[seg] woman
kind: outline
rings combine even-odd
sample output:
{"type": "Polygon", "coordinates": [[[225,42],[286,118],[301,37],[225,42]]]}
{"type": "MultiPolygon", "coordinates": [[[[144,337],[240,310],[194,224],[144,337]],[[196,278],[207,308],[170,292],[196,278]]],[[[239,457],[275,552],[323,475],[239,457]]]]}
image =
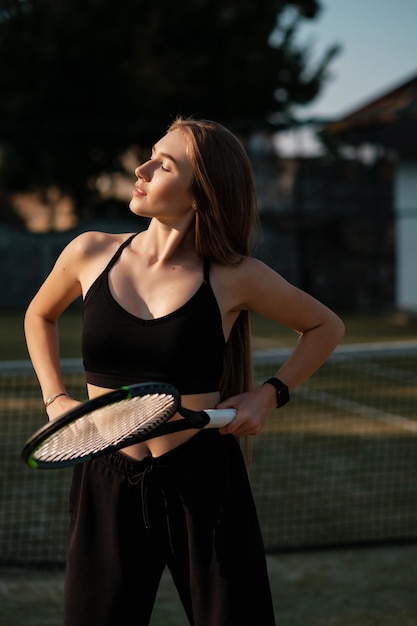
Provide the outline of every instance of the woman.
{"type": "Polygon", "coordinates": [[[218,431],[184,431],[148,441],[75,467],[70,499],[70,526],[65,594],[65,626],[101,626],[123,623],[148,624],[163,568],[169,567],[190,623],[195,626],[267,626],[275,624],[262,540],[244,464],[237,441],[238,437],[259,434],[273,409],[286,403],[290,392],[317,370],[339,342],[345,329],[337,316],[318,301],[286,282],[280,275],[250,255],[250,238],[257,221],[256,200],[251,166],[241,144],[230,131],[211,121],[178,118],[155,145],[150,159],[135,169],[137,179],[129,207],[134,214],[150,218],[148,229],[138,234],[83,233],[69,244],[28,308],[25,320],[27,342],[51,421],[79,403],[66,393],[59,365],[57,319],[80,294],[84,300],[82,347],[88,392],[91,398],[124,384],[160,380],[172,383],[180,389],[183,405],[195,409],[235,407],[236,419],[218,431]],[[249,310],[296,330],[300,336],[290,357],[264,385],[250,389],[249,310]]]}

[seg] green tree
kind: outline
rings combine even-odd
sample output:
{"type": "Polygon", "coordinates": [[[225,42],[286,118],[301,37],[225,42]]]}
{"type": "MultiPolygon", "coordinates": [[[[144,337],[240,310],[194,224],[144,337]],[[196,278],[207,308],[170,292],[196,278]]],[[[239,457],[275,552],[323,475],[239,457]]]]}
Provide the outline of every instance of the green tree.
{"type": "Polygon", "coordinates": [[[242,134],[269,122],[289,124],[292,105],[310,102],[318,94],[330,62],[337,52],[337,45],[326,50],[317,66],[311,67],[308,48],[297,44],[296,35],[300,20],[316,18],[321,8],[317,0],[280,1],[226,0],[160,0],[156,3],[122,0],[3,0],[0,16],[0,72],[2,87],[0,101],[0,139],[3,155],[1,174],[4,186],[17,189],[54,185],[77,198],[80,207],[92,201],[90,181],[100,172],[114,171],[120,164],[118,157],[132,144],[148,145],[164,131],[171,118],[179,114],[198,114],[223,122],[242,134]]]}

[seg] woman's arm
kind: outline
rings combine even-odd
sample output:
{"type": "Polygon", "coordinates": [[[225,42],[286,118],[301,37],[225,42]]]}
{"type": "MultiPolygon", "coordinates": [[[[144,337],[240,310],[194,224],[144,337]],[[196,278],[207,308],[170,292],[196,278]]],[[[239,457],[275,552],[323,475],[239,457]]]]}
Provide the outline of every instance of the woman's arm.
{"type": "MultiPolygon", "coordinates": [[[[235,289],[236,297],[239,302],[238,308],[247,309],[259,315],[267,318],[296,331],[299,336],[293,351],[285,362],[277,371],[269,374],[284,382],[291,392],[313,374],[321,366],[341,340],[344,333],[344,324],[334,312],[311,296],[287,282],[284,278],[260,261],[253,259],[246,259],[235,275],[236,280],[235,289]]],[[[254,434],[260,431],[269,414],[276,406],[276,391],[271,385],[263,385],[251,392],[230,398],[220,404],[220,408],[233,407],[238,409],[238,418],[225,428],[221,432],[232,432],[237,435],[254,434]]]]}
{"type": "MultiPolygon", "coordinates": [[[[60,366],[60,361],[58,327],[58,319],[66,308],[81,295],[80,270],[86,236],[81,236],[69,244],[61,254],[51,272],[31,302],[26,312],[24,324],[27,345],[30,357],[41,387],[44,402],[57,394],[66,392],[60,366]]],[[[63,395],[56,398],[46,409],[51,420],[79,403],[68,396],[63,395]]]]}

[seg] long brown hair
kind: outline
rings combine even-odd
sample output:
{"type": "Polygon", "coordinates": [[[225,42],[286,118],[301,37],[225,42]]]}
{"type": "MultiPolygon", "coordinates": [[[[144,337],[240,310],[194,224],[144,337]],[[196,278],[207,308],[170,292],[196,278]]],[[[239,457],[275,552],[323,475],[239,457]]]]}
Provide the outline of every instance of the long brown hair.
{"type": "MultiPolygon", "coordinates": [[[[239,264],[252,250],[254,239],[259,223],[257,201],[252,166],[241,142],[231,131],[216,122],[191,118],[177,118],[169,127],[168,132],[179,129],[185,134],[188,144],[189,155],[193,170],[192,191],[197,207],[195,223],[195,248],[198,255],[205,259],[227,265],[239,264]]],[[[220,385],[221,398],[223,399],[250,389],[252,385],[252,368],[249,315],[247,311],[242,311],[235,323],[226,346],[225,361],[223,375],[220,385]]]]}

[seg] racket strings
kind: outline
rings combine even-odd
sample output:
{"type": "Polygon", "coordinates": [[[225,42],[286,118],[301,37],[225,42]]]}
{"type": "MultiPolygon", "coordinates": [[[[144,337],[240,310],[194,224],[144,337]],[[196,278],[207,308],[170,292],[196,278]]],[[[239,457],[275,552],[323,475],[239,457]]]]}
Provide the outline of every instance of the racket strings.
{"type": "Polygon", "coordinates": [[[86,414],[53,434],[40,445],[33,456],[35,460],[57,462],[84,457],[116,445],[123,440],[129,446],[129,440],[139,433],[144,434],[164,423],[174,414],[176,405],[174,397],[168,394],[148,394],[144,396],[138,396],[105,406],[86,414]]]}

